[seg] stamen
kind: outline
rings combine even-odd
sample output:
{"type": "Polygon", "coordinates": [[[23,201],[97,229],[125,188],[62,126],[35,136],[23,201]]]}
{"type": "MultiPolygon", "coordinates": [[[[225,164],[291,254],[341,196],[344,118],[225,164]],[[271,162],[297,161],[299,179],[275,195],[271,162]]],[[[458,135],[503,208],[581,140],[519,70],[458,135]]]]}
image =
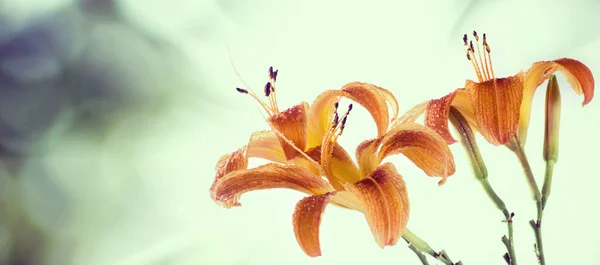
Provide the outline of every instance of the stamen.
{"type": "Polygon", "coordinates": [[[484,33],[484,47],[486,51],[487,60],[487,64],[489,64],[489,71],[492,79],[495,79],[495,77],[492,64],[491,55],[491,49],[486,39],[486,35],[484,33]]]}
{"type": "Polygon", "coordinates": [[[238,78],[244,85],[247,89],[236,88],[237,91],[244,94],[247,94],[254,98],[263,108],[267,113],[267,115],[271,116],[275,113],[278,112],[277,109],[273,109],[268,106],[261,100],[257,96],[243,79],[237,70],[233,61],[231,54],[230,49],[228,49],[229,59],[230,59],[230,63],[235,73],[238,78]]]}
{"type": "Polygon", "coordinates": [[[342,134],[345,127],[346,121],[349,114],[352,109],[353,105],[351,104],[349,104],[347,112],[344,115],[341,124],[340,128],[340,132],[339,132],[338,136],[342,134]]]}
{"type": "Polygon", "coordinates": [[[311,158],[311,157],[298,147],[282,133],[278,130],[272,126],[270,124],[270,126],[272,130],[276,135],[280,137],[287,143],[291,146],[303,156],[314,166],[318,169],[321,174],[324,174],[324,170],[322,166],[318,162],[311,158]]]}
{"type": "Polygon", "coordinates": [[[269,82],[267,82],[264,88],[265,96],[268,97],[269,97],[272,91],[271,87],[271,83],[269,82]]]}
{"type": "Polygon", "coordinates": [[[467,34],[463,34],[463,41],[465,46],[467,47],[466,56],[469,61],[471,61],[473,67],[476,73],[479,82],[483,82],[488,80],[492,78],[491,73],[490,75],[491,67],[488,63],[489,59],[488,55],[490,54],[484,52],[484,54],[482,57],[482,49],[485,48],[487,52],[487,43],[486,34],[483,35],[483,48],[480,47],[479,40],[479,36],[476,31],[473,31],[473,35],[475,39],[475,44],[467,38],[467,34]]]}
{"type": "Polygon", "coordinates": [[[330,168],[329,161],[333,154],[333,150],[337,142],[338,137],[343,133],[347,119],[347,117],[352,109],[352,104],[349,105],[346,113],[341,117],[342,121],[339,123],[340,118],[337,113],[337,108],[339,104],[336,102],[334,105],[336,111],[334,117],[333,122],[333,126],[325,133],[321,147],[321,165],[327,178],[334,182],[334,178],[330,168]]]}
{"type": "Polygon", "coordinates": [[[484,81],[487,80],[489,80],[489,77],[487,72],[485,69],[484,65],[484,61],[482,58],[480,46],[478,40],[479,42],[479,38],[476,31],[473,31],[473,36],[474,36],[476,41],[476,45],[478,60],[484,81]]]}
{"type": "Polygon", "coordinates": [[[467,51],[469,54],[469,58],[474,68],[479,81],[480,82],[484,82],[481,71],[479,67],[479,64],[475,55],[474,52],[473,42],[471,41],[469,41],[469,47],[467,50],[467,51]]]}
{"type": "Polygon", "coordinates": [[[488,80],[492,78],[490,74],[490,70],[488,62],[489,53],[488,55],[487,40],[485,32],[483,35],[483,40],[482,44],[484,49],[485,49],[483,58],[484,58],[485,71],[486,71],[487,78],[488,80]]]}
{"type": "MultiPolygon", "coordinates": [[[[332,125],[329,127],[333,128],[337,127],[339,122],[339,116],[337,112],[339,104],[339,102],[335,102],[334,105],[334,118],[330,124],[332,125]]],[[[327,135],[327,132],[326,133],[327,135]]]]}
{"type": "Polygon", "coordinates": [[[273,70],[273,67],[271,66],[269,67],[270,89],[271,89],[270,94],[272,94],[272,105],[275,111],[278,112],[279,112],[279,110],[276,98],[276,92],[275,94],[276,88],[276,79],[278,71],[279,70],[273,70]]]}
{"type": "Polygon", "coordinates": [[[347,116],[344,116],[344,117],[341,124],[340,131],[339,135],[341,135],[345,127],[346,122],[347,120],[347,116]]]}
{"type": "Polygon", "coordinates": [[[332,128],[333,128],[337,127],[339,120],[339,116],[337,112],[334,113],[334,118],[332,128]]]}

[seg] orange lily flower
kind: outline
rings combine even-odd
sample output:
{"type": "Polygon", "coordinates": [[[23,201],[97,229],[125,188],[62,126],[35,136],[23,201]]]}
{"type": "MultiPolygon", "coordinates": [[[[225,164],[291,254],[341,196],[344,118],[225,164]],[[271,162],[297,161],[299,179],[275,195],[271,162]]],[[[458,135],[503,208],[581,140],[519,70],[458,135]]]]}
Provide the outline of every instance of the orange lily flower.
{"type": "Polygon", "coordinates": [[[378,245],[382,247],[395,245],[405,230],[409,214],[409,200],[404,180],[391,163],[379,165],[384,158],[392,154],[403,153],[430,176],[446,177],[454,173],[454,160],[444,140],[430,128],[414,123],[404,123],[388,131],[389,121],[388,103],[392,106],[394,119],[397,114],[396,98],[387,90],[370,84],[354,82],[345,85],[339,90],[328,90],[318,96],[311,106],[304,102],[280,112],[275,99],[275,87],[276,73],[270,69],[270,80],[264,88],[270,104],[265,104],[251,91],[238,88],[238,92],[255,97],[270,116],[266,119],[272,129],[253,133],[247,145],[221,158],[216,167],[216,175],[210,191],[211,197],[217,204],[227,208],[240,205],[238,201],[243,194],[250,191],[277,188],[287,188],[310,194],[297,203],[293,216],[294,233],[301,248],[310,257],[320,256],[319,228],[323,211],[329,203],[363,212],[378,245]],[[347,97],[362,105],[371,113],[378,129],[378,138],[366,141],[357,148],[356,156],[360,162],[358,167],[347,152],[336,141],[345,128],[352,104],[342,116],[338,115],[338,102],[341,97],[347,97]],[[248,169],[248,157],[264,158],[272,162],[255,168],[248,169]]]}
{"type": "Polygon", "coordinates": [[[530,117],[532,100],[536,89],[557,70],[563,73],[576,94],[584,94],[583,106],[587,104],[592,100],[594,92],[594,79],[589,68],[579,61],[568,58],[563,58],[551,61],[542,61],[534,63],[528,70],[520,72],[513,76],[502,78],[496,78],[492,67],[491,50],[486,38],[486,34],[483,34],[482,46],[479,42],[479,37],[474,30],[475,45],[464,35],[463,40],[467,50],[467,59],[471,61],[477,76],[478,82],[467,80],[464,88],[460,88],[442,98],[431,100],[428,105],[425,123],[439,133],[450,144],[455,142],[448,129],[448,118],[450,106],[457,108],[466,118],[473,128],[479,130],[486,140],[495,145],[505,144],[517,137],[521,144],[525,143],[530,117]]]}

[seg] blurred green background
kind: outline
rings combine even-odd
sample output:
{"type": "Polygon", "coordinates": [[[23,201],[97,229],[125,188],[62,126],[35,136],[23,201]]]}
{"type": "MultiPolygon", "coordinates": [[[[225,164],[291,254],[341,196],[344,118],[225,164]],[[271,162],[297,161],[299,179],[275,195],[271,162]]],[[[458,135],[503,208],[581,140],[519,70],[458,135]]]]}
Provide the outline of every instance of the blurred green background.
{"type": "MultiPolygon", "coordinates": [[[[294,204],[305,195],[285,190],[253,192],[242,197],[243,208],[223,209],[212,203],[208,192],[218,157],[247,143],[250,132],[268,128],[254,101],[235,92],[234,88],[242,85],[233,72],[228,56],[229,49],[240,75],[257,91],[267,80],[267,68],[272,65],[280,71],[278,77],[279,107],[284,108],[302,101],[311,102],[322,90],[338,88],[350,81],[371,82],[395,92],[403,112],[426,99],[443,96],[475,76],[462,47],[461,34],[475,30],[487,32],[497,76],[512,75],[538,61],[572,56],[588,65],[596,77],[600,76],[599,1],[349,1],[286,0],[282,1],[188,0],[159,1],[143,0],[25,0],[0,2],[0,264],[96,265],[177,264],[230,265],[253,264],[421,264],[403,242],[382,250],[376,245],[362,214],[330,206],[324,216],[321,230],[322,258],[307,258],[295,242],[291,221],[294,204]]],[[[560,74],[563,99],[560,158],[556,168],[552,195],[545,212],[544,233],[547,264],[599,264],[598,246],[600,214],[598,210],[600,105],[595,101],[581,109],[582,97],[574,95],[560,74]]],[[[441,187],[401,156],[391,158],[408,184],[411,202],[410,229],[438,250],[444,248],[453,259],[469,264],[505,264],[501,256],[505,251],[499,239],[506,232],[501,213],[492,206],[473,177],[460,145],[454,144],[458,172],[441,187]]],[[[534,217],[535,208],[517,159],[505,148],[491,146],[479,138],[492,183],[515,216],[515,238],[519,264],[536,264],[533,248],[534,236],[527,222],[534,217]]],[[[544,166],[542,158],[544,88],[536,94],[527,148],[534,171],[541,181],[544,166]]],[[[364,109],[356,108],[340,141],[351,152],[359,142],[375,135],[375,126],[364,109]]]]}

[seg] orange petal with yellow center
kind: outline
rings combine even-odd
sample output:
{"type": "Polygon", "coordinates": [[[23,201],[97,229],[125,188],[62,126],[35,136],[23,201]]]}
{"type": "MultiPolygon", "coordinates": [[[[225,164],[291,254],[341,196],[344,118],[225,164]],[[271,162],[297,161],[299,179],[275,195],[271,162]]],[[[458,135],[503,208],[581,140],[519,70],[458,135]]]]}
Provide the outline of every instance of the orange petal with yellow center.
{"type": "Polygon", "coordinates": [[[425,172],[429,176],[434,176],[443,177],[439,184],[441,185],[445,183],[447,177],[455,173],[455,166],[453,156],[446,142],[440,135],[430,128],[416,123],[406,123],[393,129],[383,138],[378,156],[380,161],[388,156],[401,153],[411,160],[414,164],[425,172]]]}
{"type": "MultiPolygon", "coordinates": [[[[339,101],[340,97],[345,97],[363,106],[368,110],[375,122],[379,136],[384,135],[389,126],[390,120],[390,114],[388,110],[388,103],[392,109],[392,119],[396,118],[398,111],[398,104],[395,98],[391,92],[385,89],[371,84],[358,82],[352,82],[345,85],[339,90],[328,90],[319,95],[315,100],[311,106],[309,127],[310,132],[309,147],[321,145],[321,141],[325,133],[329,128],[334,112],[334,103],[339,101]]],[[[340,106],[340,115],[345,111],[344,107],[340,106]]]]}
{"type": "MultiPolygon", "coordinates": [[[[308,131],[307,118],[307,103],[301,103],[282,112],[275,114],[267,119],[272,128],[278,131],[295,145],[299,149],[303,151],[306,145],[308,131]]],[[[289,160],[299,155],[298,150],[292,146],[286,139],[278,136],[280,142],[286,157],[289,160]]]]}
{"type": "Polygon", "coordinates": [[[594,88],[595,82],[591,70],[585,65],[579,61],[568,58],[562,58],[552,61],[544,61],[534,63],[527,72],[524,80],[523,97],[523,101],[520,108],[519,138],[523,144],[525,141],[531,113],[531,105],[536,89],[557,71],[563,72],[568,82],[578,96],[583,94],[584,98],[582,105],[584,106],[592,100],[594,93],[594,88]]]}
{"type": "Polygon", "coordinates": [[[286,188],[295,190],[309,194],[323,194],[333,190],[330,184],[320,177],[315,175],[306,168],[290,165],[284,165],[272,163],[248,170],[236,170],[218,179],[211,190],[211,196],[216,203],[226,208],[239,205],[238,201],[241,195],[247,192],[255,190],[261,190],[277,188],[286,188]]]}
{"type": "Polygon", "coordinates": [[[359,168],[362,176],[367,176],[376,169],[379,165],[380,161],[377,156],[377,152],[381,144],[382,138],[375,138],[377,139],[366,140],[357,146],[355,154],[357,160],[359,164],[359,168]]]}
{"type": "Polygon", "coordinates": [[[379,167],[366,178],[356,183],[346,185],[346,189],[355,194],[358,199],[361,203],[363,211],[372,232],[377,243],[380,247],[391,246],[395,245],[404,232],[408,221],[409,211],[409,202],[405,182],[391,163],[385,163],[379,167]]]}
{"type": "Polygon", "coordinates": [[[519,121],[519,113],[523,95],[523,72],[516,75],[504,78],[493,79],[479,83],[467,80],[465,88],[473,107],[475,116],[477,120],[478,129],[487,141],[495,145],[500,145],[508,143],[515,135],[519,121]]]}
{"type": "Polygon", "coordinates": [[[344,184],[349,182],[352,183],[361,179],[358,168],[346,150],[336,143],[333,148],[331,156],[326,158],[324,162],[321,159],[321,145],[310,149],[306,152],[308,156],[319,162],[323,165],[328,163],[328,166],[323,168],[327,171],[326,176],[332,185],[337,190],[342,190],[344,184]]]}

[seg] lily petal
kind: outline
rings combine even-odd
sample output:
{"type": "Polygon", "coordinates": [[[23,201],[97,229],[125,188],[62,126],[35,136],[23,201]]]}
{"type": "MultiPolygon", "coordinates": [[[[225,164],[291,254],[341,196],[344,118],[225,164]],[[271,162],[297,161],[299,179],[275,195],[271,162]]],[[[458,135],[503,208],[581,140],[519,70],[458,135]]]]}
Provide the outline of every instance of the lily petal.
{"type": "MultiPolygon", "coordinates": [[[[280,132],[298,148],[303,151],[306,145],[308,129],[307,120],[307,114],[308,104],[303,102],[275,115],[269,117],[268,122],[274,129],[280,132]]],[[[280,137],[278,137],[286,157],[289,160],[299,155],[298,151],[284,139],[280,137]]]]}
{"type": "Polygon", "coordinates": [[[366,178],[356,183],[346,185],[347,190],[355,194],[361,203],[365,216],[376,241],[380,247],[391,246],[395,245],[405,229],[408,221],[409,211],[409,202],[405,182],[391,163],[385,163],[379,167],[366,178]]]}
{"type": "Polygon", "coordinates": [[[322,215],[334,192],[330,192],[323,194],[306,197],[297,203],[293,216],[293,223],[295,236],[299,245],[306,254],[311,257],[321,256],[320,242],[319,237],[319,231],[322,215]]]}
{"type": "Polygon", "coordinates": [[[394,121],[392,127],[395,127],[407,122],[414,122],[426,111],[429,104],[429,101],[425,101],[414,106],[408,111],[394,121]]]}
{"type": "MultiPolygon", "coordinates": [[[[345,183],[353,183],[362,179],[359,173],[359,169],[345,149],[336,143],[333,149],[332,155],[323,162],[329,164],[330,173],[334,178],[327,176],[333,187],[337,190],[342,190],[345,183]]],[[[317,146],[306,151],[307,155],[317,161],[321,161],[321,146],[317,146]]]]}
{"type": "Polygon", "coordinates": [[[455,173],[455,166],[452,154],[445,140],[431,128],[415,123],[405,123],[389,132],[382,140],[379,156],[380,161],[386,157],[395,154],[401,153],[411,160],[414,164],[425,172],[429,176],[438,176],[443,178],[439,183],[440,186],[445,183],[447,177],[455,173]]]}
{"type": "Polygon", "coordinates": [[[381,144],[382,138],[375,138],[377,139],[366,140],[357,146],[355,155],[358,162],[360,171],[362,176],[366,176],[375,170],[378,166],[380,161],[376,154],[381,144]]]}
{"type": "Polygon", "coordinates": [[[248,165],[248,159],[246,155],[247,146],[243,146],[243,147],[231,153],[221,156],[218,161],[216,165],[215,170],[216,174],[210,189],[211,193],[212,198],[212,192],[217,182],[223,177],[229,173],[239,170],[247,169],[248,165]]]}
{"type": "Polygon", "coordinates": [[[321,256],[321,252],[319,236],[319,230],[321,223],[322,215],[326,207],[330,202],[338,206],[363,212],[361,203],[353,193],[346,191],[334,191],[323,194],[310,196],[306,197],[297,203],[293,216],[293,221],[294,231],[297,241],[302,249],[308,256],[313,257],[321,256]]]}
{"type": "Polygon", "coordinates": [[[577,95],[584,94],[584,99],[582,105],[584,106],[592,100],[594,93],[594,88],[595,82],[591,70],[585,65],[579,61],[568,58],[562,58],[552,61],[544,61],[534,63],[527,72],[524,80],[523,97],[523,101],[520,108],[519,138],[523,144],[525,141],[531,113],[531,106],[534,94],[537,88],[557,71],[562,72],[577,95]]]}
{"type": "Polygon", "coordinates": [[[433,129],[445,139],[448,144],[452,144],[457,141],[452,136],[448,126],[449,114],[450,107],[453,106],[458,109],[469,122],[472,127],[477,128],[476,121],[473,108],[470,102],[465,89],[461,88],[438,99],[429,100],[425,116],[425,125],[433,129]]]}
{"type": "Polygon", "coordinates": [[[449,112],[451,104],[454,99],[456,95],[456,91],[455,91],[441,98],[437,99],[430,100],[427,106],[427,112],[425,118],[425,125],[431,128],[437,132],[448,144],[452,144],[456,142],[456,140],[452,136],[449,130],[448,125],[449,112]]]}
{"type": "Polygon", "coordinates": [[[340,97],[346,97],[366,108],[370,113],[376,124],[378,132],[378,136],[382,136],[387,131],[390,121],[390,114],[388,110],[388,103],[392,109],[392,118],[395,119],[398,112],[398,104],[395,98],[391,92],[385,89],[371,84],[358,82],[352,82],[345,85],[339,90],[329,90],[324,92],[317,97],[311,106],[310,112],[311,118],[311,122],[309,125],[311,132],[311,139],[309,139],[309,148],[320,144],[323,137],[332,119],[334,102],[339,101],[340,97]]]}
{"type": "Polygon", "coordinates": [[[515,136],[519,120],[519,113],[523,95],[522,92],[524,75],[522,72],[514,76],[494,79],[478,83],[467,80],[465,86],[466,91],[474,109],[474,113],[477,119],[478,129],[487,141],[495,145],[501,145],[509,142],[515,136]]]}
{"type": "Polygon", "coordinates": [[[264,130],[266,131],[261,131],[255,132],[251,135],[246,154],[249,157],[253,157],[260,158],[280,163],[286,163],[286,157],[283,150],[280,142],[277,136],[271,131],[264,130]]]}
{"type": "Polygon", "coordinates": [[[250,191],[277,188],[286,188],[295,190],[310,194],[323,194],[333,190],[330,184],[320,177],[313,174],[306,168],[290,165],[285,165],[271,163],[247,170],[236,170],[218,179],[211,189],[211,198],[218,204],[226,208],[230,208],[233,206],[239,206],[238,200],[242,194],[250,191]]]}

